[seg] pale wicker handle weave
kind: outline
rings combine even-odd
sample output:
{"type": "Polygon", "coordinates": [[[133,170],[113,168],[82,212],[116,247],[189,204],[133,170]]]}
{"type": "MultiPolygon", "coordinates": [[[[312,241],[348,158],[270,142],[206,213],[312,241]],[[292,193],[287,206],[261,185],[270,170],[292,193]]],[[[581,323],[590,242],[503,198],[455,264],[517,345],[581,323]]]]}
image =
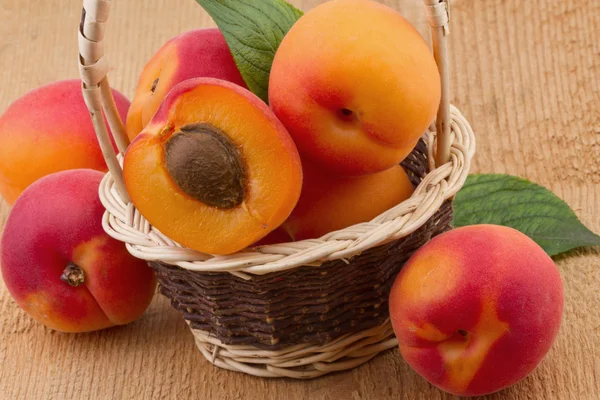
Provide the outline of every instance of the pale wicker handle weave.
{"type": "Polygon", "coordinates": [[[447,44],[446,37],[449,33],[449,22],[450,12],[448,0],[424,0],[427,12],[428,19],[432,32],[433,50],[435,59],[439,70],[441,82],[441,100],[437,115],[436,122],[437,151],[436,156],[436,166],[440,166],[449,161],[450,157],[451,139],[450,87],[449,84],[449,68],[447,44]]]}
{"type": "Polygon", "coordinates": [[[124,153],[129,143],[125,130],[123,122],[120,117],[111,91],[107,76],[108,64],[104,55],[104,48],[103,43],[105,24],[110,13],[111,0],[83,0],[83,8],[78,38],[79,50],[79,69],[82,82],[82,90],[85,103],[90,113],[102,152],[121,198],[125,203],[129,203],[130,199],[125,186],[122,169],[112,145],[103,115],[106,116],[113,137],[120,153],[124,153]]]}
{"type": "MultiPolygon", "coordinates": [[[[79,34],[79,68],[82,81],[82,88],[85,102],[90,112],[94,127],[104,156],[120,197],[125,204],[131,202],[124,183],[122,168],[112,146],[107,127],[103,118],[103,111],[109,124],[111,131],[120,153],[124,153],[129,143],[124,127],[117,110],[108,81],[108,64],[104,55],[103,41],[105,24],[109,17],[112,0],[83,0],[83,8],[79,34]]],[[[448,0],[424,0],[428,18],[432,33],[434,56],[440,72],[442,95],[436,121],[436,132],[437,142],[436,163],[438,167],[450,160],[451,136],[451,118],[449,96],[449,78],[446,36],[449,32],[449,7],[448,0]]]]}

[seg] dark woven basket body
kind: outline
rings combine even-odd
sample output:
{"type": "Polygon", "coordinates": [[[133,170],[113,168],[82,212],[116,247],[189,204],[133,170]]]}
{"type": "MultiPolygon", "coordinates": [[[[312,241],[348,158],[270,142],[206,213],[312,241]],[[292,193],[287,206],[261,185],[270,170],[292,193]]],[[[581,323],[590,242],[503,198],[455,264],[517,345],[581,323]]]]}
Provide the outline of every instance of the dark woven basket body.
{"type": "MultiPolygon", "coordinates": [[[[368,250],[350,260],[337,260],[325,262],[320,266],[305,266],[285,271],[252,276],[251,280],[245,280],[227,273],[196,272],[160,262],[150,263],[157,274],[161,292],[171,300],[173,306],[180,311],[193,328],[207,332],[225,344],[249,345],[268,350],[274,350],[301,343],[325,344],[345,334],[356,333],[382,324],[388,317],[388,298],[393,281],[407,259],[420,247],[436,235],[448,229],[452,218],[452,203],[447,201],[426,223],[413,233],[401,239],[368,250]]],[[[418,184],[427,172],[427,148],[421,140],[412,153],[402,164],[414,185],[418,184]]]]}

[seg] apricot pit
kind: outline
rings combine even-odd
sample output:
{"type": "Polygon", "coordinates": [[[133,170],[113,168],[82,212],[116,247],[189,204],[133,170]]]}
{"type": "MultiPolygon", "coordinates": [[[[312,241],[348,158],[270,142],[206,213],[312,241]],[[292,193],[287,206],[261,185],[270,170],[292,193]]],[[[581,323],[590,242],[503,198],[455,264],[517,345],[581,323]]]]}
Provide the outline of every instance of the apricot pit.
{"type": "Polygon", "coordinates": [[[207,205],[221,209],[230,209],[241,204],[244,198],[246,175],[240,153],[229,137],[217,128],[208,124],[196,124],[183,126],[179,133],[172,136],[167,143],[165,156],[166,166],[173,180],[190,196],[207,205]]]}

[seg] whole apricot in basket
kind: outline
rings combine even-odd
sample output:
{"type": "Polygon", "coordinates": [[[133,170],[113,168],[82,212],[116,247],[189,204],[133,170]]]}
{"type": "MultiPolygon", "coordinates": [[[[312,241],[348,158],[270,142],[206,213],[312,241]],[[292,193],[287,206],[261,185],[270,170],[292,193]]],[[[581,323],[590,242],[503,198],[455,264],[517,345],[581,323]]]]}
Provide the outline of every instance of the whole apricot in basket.
{"type": "Polygon", "coordinates": [[[424,40],[408,21],[391,8],[370,0],[335,0],[323,4],[309,11],[297,21],[286,35],[276,53],[271,70],[269,86],[269,99],[272,109],[291,134],[302,156],[339,174],[358,175],[385,170],[402,161],[412,150],[433,119],[439,106],[441,89],[439,73],[433,56],[424,40]]]}
{"type": "Polygon", "coordinates": [[[251,245],[254,247],[270,245],[292,242],[293,240],[289,234],[280,226],[261,239],[257,242],[251,245]]]}
{"type": "Polygon", "coordinates": [[[549,350],[559,330],[563,308],[563,287],[560,275],[551,258],[531,239],[514,229],[496,225],[478,225],[459,228],[437,236],[417,251],[404,266],[392,287],[389,306],[392,323],[404,359],[421,375],[437,387],[454,394],[477,396],[497,391],[522,379],[534,369],[549,350]]]}
{"type": "Polygon", "coordinates": [[[297,205],[282,227],[295,240],[300,240],[320,237],[330,232],[342,229],[360,223],[369,221],[385,211],[397,205],[411,196],[414,189],[404,169],[399,165],[378,173],[354,177],[342,177],[326,173],[320,168],[305,162],[303,166],[304,177],[301,195],[297,205]]]}
{"type": "Polygon", "coordinates": [[[155,293],[156,281],[153,272],[145,262],[130,255],[123,243],[108,236],[102,228],[102,218],[105,210],[98,196],[98,188],[104,173],[88,169],[77,169],[51,174],[39,180],[26,189],[16,202],[8,219],[2,237],[0,256],[3,279],[10,293],[20,307],[36,320],[50,328],[66,332],[86,332],[129,323],[136,319],[145,311],[155,293]]]}
{"type": "Polygon", "coordinates": [[[185,80],[198,77],[208,77],[226,80],[245,87],[245,83],[236,65],[225,40],[221,32],[216,28],[193,30],[174,37],[161,47],[145,66],[139,78],[135,95],[127,116],[126,128],[130,141],[135,138],[153,117],[163,99],[174,86],[185,80]]]}
{"type": "MultiPolygon", "coordinates": [[[[107,168],[81,91],[81,82],[77,80],[65,80],[46,85],[29,92],[11,104],[0,118],[0,194],[11,205],[24,189],[41,177],[60,171],[79,168],[89,168],[105,172],[107,168]]],[[[114,99],[121,118],[125,117],[130,103],[122,94],[113,90],[114,99]]]]}
{"type": "Polygon", "coordinates": [[[198,251],[215,254],[229,254],[240,250],[258,241],[279,226],[289,215],[299,198],[302,182],[302,170],[297,150],[289,134],[265,103],[246,89],[232,83],[212,78],[195,78],[177,85],[167,96],[152,120],[131,144],[126,153],[124,161],[124,180],[134,205],[151,224],[174,241],[198,251]]]}

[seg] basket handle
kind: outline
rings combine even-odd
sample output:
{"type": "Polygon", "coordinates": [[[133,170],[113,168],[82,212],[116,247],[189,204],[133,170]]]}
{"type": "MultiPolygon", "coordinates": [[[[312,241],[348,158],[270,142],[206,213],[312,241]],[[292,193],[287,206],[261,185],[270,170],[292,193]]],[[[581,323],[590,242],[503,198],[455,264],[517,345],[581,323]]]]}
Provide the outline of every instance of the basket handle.
{"type": "Polygon", "coordinates": [[[82,91],[85,103],[89,111],[96,134],[104,157],[121,199],[127,204],[131,201],[126,189],[123,177],[123,172],[112,144],[104,118],[108,121],[114,140],[120,153],[124,153],[129,145],[129,141],[115,103],[108,80],[108,64],[104,55],[104,48],[103,43],[105,23],[108,19],[112,0],[83,0],[83,5],[81,21],[79,28],[79,70],[82,82],[82,91]]]}
{"type": "MultiPolygon", "coordinates": [[[[94,126],[102,152],[121,199],[127,204],[130,200],[124,183],[123,172],[113,148],[103,115],[105,116],[120,153],[124,153],[129,143],[123,123],[119,116],[107,77],[108,64],[104,56],[103,40],[105,23],[109,17],[112,0],[83,0],[83,7],[79,33],[79,70],[82,82],[82,92],[94,126]]],[[[433,52],[439,70],[441,81],[441,99],[436,120],[437,144],[436,165],[440,166],[449,160],[451,147],[448,55],[446,37],[449,33],[449,0],[424,0],[428,19],[432,32],[433,52]]]]}
{"type": "Polygon", "coordinates": [[[448,51],[446,37],[449,33],[450,10],[449,5],[449,0],[424,0],[426,8],[428,21],[431,27],[434,57],[440,74],[441,84],[441,99],[436,118],[436,130],[437,148],[435,160],[437,168],[450,160],[451,137],[450,91],[449,78],[449,72],[448,51]]]}

